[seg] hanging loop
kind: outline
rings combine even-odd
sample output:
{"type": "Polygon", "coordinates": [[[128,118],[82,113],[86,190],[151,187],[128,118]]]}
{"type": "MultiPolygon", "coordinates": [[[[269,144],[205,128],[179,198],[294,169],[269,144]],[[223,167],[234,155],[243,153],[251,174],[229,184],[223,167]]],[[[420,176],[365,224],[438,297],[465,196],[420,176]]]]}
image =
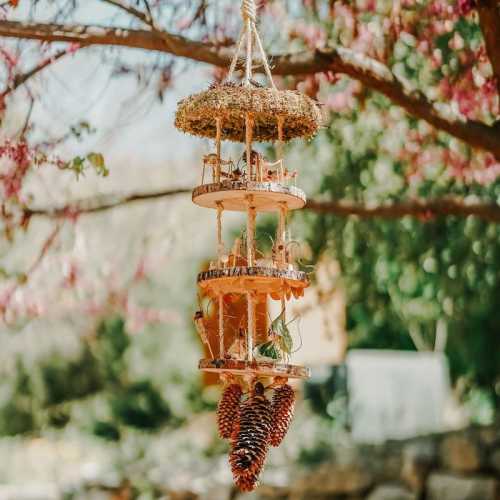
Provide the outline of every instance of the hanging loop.
{"type": "Polygon", "coordinates": [[[250,20],[249,21],[255,24],[256,23],[257,13],[256,5],[254,0],[242,0],[241,9],[241,14],[244,21],[250,20]]]}
{"type": "Polygon", "coordinates": [[[231,81],[237,64],[239,55],[243,47],[246,40],[245,69],[245,73],[244,82],[246,86],[250,86],[250,81],[252,77],[252,66],[253,54],[252,39],[255,38],[256,46],[260,54],[266,75],[270,83],[272,89],[277,90],[273,80],[266,54],[264,49],[256,26],[257,16],[257,10],[255,0],[242,0],[241,7],[241,13],[243,21],[243,28],[240,34],[236,45],[236,49],[230,65],[227,80],[231,81]]]}

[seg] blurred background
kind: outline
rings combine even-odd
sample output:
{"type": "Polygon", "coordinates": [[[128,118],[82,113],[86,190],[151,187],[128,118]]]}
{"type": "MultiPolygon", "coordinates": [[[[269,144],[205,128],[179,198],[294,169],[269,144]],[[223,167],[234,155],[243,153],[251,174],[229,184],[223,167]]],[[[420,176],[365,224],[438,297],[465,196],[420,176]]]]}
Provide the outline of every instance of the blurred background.
{"type": "MultiPolygon", "coordinates": [[[[490,25],[481,11],[489,3],[493,22],[499,14],[496,2],[414,1],[260,1],[260,29],[270,54],[329,48],[347,48],[354,68],[348,77],[327,69],[314,74],[277,76],[279,87],[296,88],[322,101],[327,123],[314,140],[287,144],[286,159],[312,203],[290,218],[292,236],[300,243],[301,264],[313,281],[304,299],[292,304],[298,350],[293,361],[313,368],[310,381],[295,386],[299,400],[291,429],[281,448],[272,450],[258,491],[242,496],[232,487],[226,445],[217,438],[214,412],[221,390],[196,370],[203,351],[191,320],[197,304],[196,275],[216,253],[215,214],[192,205],[189,192],[200,180],[202,155],[212,151],[210,142],[182,135],[172,126],[177,100],[224,77],[223,69],[174,55],[159,30],[211,44],[222,51],[231,46],[239,28],[239,1],[22,1],[2,2],[0,28],[2,99],[0,163],[1,204],[0,273],[0,500],[125,499],[226,500],[245,497],[258,499],[493,500],[500,498],[500,273],[500,145],[497,59],[500,46],[482,35],[490,25]],[[77,28],[86,25],[90,36],[126,37],[117,27],[158,35],[168,48],[152,50],[85,41],[77,28]],[[365,77],[371,70],[385,78],[380,66],[394,76],[389,88],[365,77]],[[497,136],[489,148],[480,141],[491,133],[497,136]],[[441,112],[445,123],[431,118],[441,112]]],[[[224,238],[230,242],[245,224],[237,214],[224,216],[224,238]]],[[[274,220],[264,216],[258,219],[261,241],[275,231],[274,220]]],[[[233,144],[225,151],[235,157],[242,153],[233,144]]]]}

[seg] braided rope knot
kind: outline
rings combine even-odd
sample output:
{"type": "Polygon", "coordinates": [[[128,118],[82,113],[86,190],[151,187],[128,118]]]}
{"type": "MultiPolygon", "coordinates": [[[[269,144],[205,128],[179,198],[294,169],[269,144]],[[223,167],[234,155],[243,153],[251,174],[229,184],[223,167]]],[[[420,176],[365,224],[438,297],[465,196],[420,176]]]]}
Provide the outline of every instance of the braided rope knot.
{"type": "Polygon", "coordinates": [[[244,21],[250,20],[252,23],[256,23],[257,13],[256,5],[254,0],[242,0],[241,9],[241,13],[244,21]]]}

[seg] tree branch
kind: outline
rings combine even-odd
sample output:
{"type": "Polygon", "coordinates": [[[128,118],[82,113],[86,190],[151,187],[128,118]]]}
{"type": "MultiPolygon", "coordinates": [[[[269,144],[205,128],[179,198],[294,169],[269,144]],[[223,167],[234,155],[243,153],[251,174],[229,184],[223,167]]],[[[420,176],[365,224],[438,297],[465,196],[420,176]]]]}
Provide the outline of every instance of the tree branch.
{"type": "Polygon", "coordinates": [[[3,299],[0,305],[0,317],[5,323],[5,316],[12,299],[16,291],[27,283],[33,274],[40,265],[51,248],[54,244],[60,232],[63,223],[57,223],[43,244],[37,257],[25,274],[23,280],[17,280],[4,291],[3,299]]]}
{"type": "MultiPolygon", "coordinates": [[[[385,66],[360,54],[344,49],[325,49],[277,56],[271,56],[274,74],[287,75],[307,74],[330,71],[345,74],[360,81],[367,87],[383,94],[410,114],[421,119],[476,148],[489,151],[500,161],[500,123],[491,126],[475,121],[464,121],[457,117],[444,113],[421,94],[408,94],[400,83],[385,66]]],[[[178,35],[161,32],[161,36],[153,30],[132,30],[117,28],[90,26],[71,26],[51,24],[28,24],[11,21],[1,21],[0,26],[0,36],[39,40],[50,42],[73,42],[82,45],[112,45],[158,51],[218,66],[228,66],[232,51],[228,48],[190,40],[178,35]]]]}
{"type": "Polygon", "coordinates": [[[354,203],[341,201],[325,202],[320,202],[313,200],[308,200],[306,207],[314,212],[342,216],[356,215],[362,218],[384,218],[393,219],[407,216],[420,217],[425,219],[444,216],[451,216],[466,217],[471,215],[476,216],[485,220],[496,223],[500,222],[500,206],[495,204],[479,203],[469,204],[459,199],[447,198],[422,201],[418,200],[373,206],[360,205],[354,203]]]}
{"type": "Polygon", "coordinates": [[[24,73],[20,73],[15,75],[12,81],[0,95],[0,99],[4,98],[26,82],[29,79],[68,53],[68,50],[61,50],[49,58],[45,59],[26,72],[24,73]]]}
{"type": "Polygon", "coordinates": [[[477,9],[479,16],[479,21],[485,42],[488,56],[491,63],[496,80],[497,89],[500,96],[500,10],[498,0],[477,0],[477,9]]]}
{"type": "MultiPolygon", "coordinates": [[[[362,218],[385,218],[392,219],[407,216],[421,217],[425,219],[441,216],[454,216],[465,217],[471,215],[493,222],[500,222],[500,205],[480,203],[469,204],[459,199],[445,198],[443,199],[421,201],[415,200],[384,205],[369,206],[343,201],[324,201],[308,200],[305,208],[317,213],[330,214],[343,217],[351,215],[356,215],[362,218]]],[[[167,190],[148,193],[137,193],[122,197],[116,196],[109,196],[80,200],[64,206],[52,208],[26,208],[25,217],[39,216],[53,218],[62,218],[101,212],[137,202],[167,198],[175,195],[191,193],[191,189],[186,188],[167,190]]]]}
{"type": "Polygon", "coordinates": [[[139,19],[145,23],[149,25],[149,20],[147,15],[143,12],[130,5],[126,4],[120,0],[102,0],[103,2],[114,6],[139,19]]]}
{"type": "Polygon", "coordinates": [[[33,216],[43,216],[53,218],[61,218],[78,216],[80,214],[84,214],[97,213],[137,202],[171,197],[180,194],[190,193],[192,189],[186,188],[174,189],[148,193],[136,193],[121,197],[114,195],[109,195],[79,200],[61,207],[43,208],[25,208],[24,213],[25,217],[29,218],[33,216]]]}

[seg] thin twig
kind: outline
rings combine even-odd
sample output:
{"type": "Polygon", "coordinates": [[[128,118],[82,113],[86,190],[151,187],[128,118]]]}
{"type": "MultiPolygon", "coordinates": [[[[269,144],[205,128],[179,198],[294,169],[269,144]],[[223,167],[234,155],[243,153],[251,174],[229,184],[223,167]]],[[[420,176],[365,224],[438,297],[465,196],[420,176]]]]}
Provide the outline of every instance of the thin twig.
{"type": "Polygon", "coordinates": [[[52,64],[65,55],[68,54],[68,50],[61,50],[49,58],[45,59],[26,72],[15,75],[13,81],[9,83],[7,87],[0,95],[0,99],[4,99],[8,95],[22,85],[29,79],[47,67],[52,64]]]}

